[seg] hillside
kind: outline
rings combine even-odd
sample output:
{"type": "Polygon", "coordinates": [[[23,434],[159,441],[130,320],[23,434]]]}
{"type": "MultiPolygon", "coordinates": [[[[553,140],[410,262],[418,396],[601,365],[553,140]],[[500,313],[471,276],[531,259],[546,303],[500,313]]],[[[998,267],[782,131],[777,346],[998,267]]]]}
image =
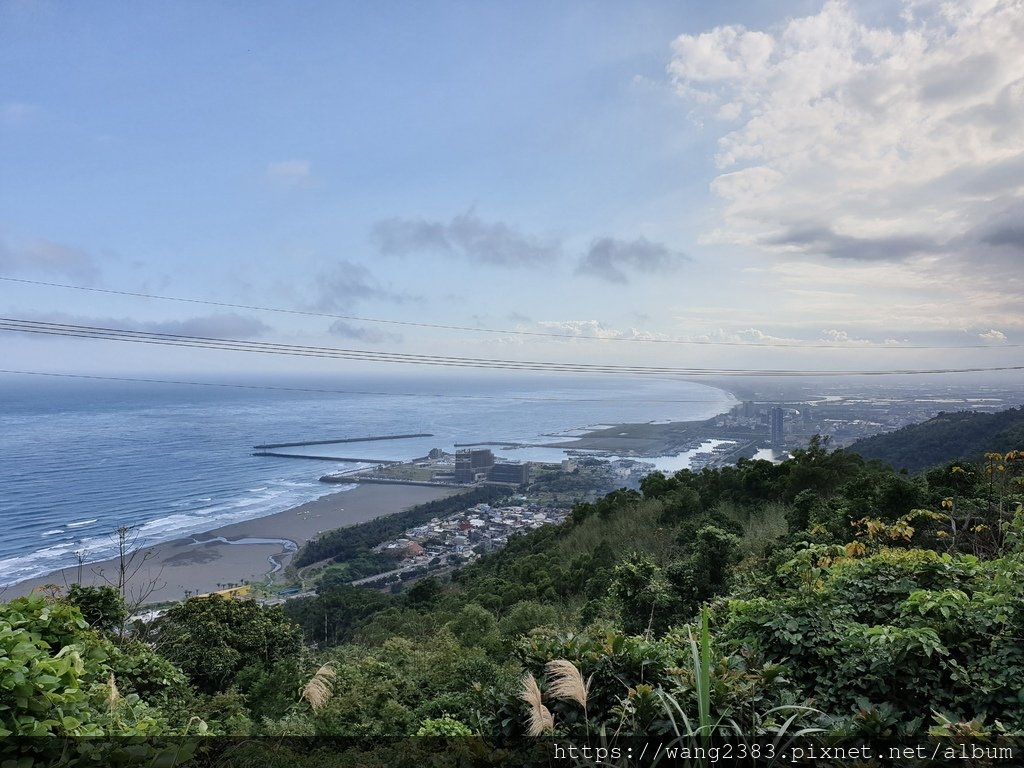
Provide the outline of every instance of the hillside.
{"type": "MultiPolygon", "coordinates": [[[[72,587],[68,594],[16,599],[0,606],[0,675],[16,676],[17,702],[0,710],[0,761],[32,749],[43,761],[60,756],[64,741],[36,736],[147,736],[136,764],[157,764],[162,749],[179,753],[183,735],[196,758],[175,764],[289,766],[549,765],[551,740],[622,751],[650,740],[685,750],[729,743],[822,745],[947,744],[980,741],[1002,747],[1024,734],[1024,515],[1020,511],[1024,451],[1004,454],[998,478],[984,467],[944,467],[912,479],[843,449],[830,453],[816,440],[781,464],[743,459],[736,466],[645,477],[639,491],[620,489],[592,503],[578,503],[567,520],[512,537],[507,546],[444,579],[427,577],[393,595],[322,580],[316,594],[273,607],[218,598],[191,599],[169,610],[155,625],[121,630],[126,613],[114,589],[72,587]],[[205,735],[244,736],[246,741],[208,739],[205,735]]],[[[67,765],[97,765],[85,739],[67,765]]],[[[797,760],[791,751],[786,764],[843,765],[856,763],[797,760]]],[[[725,764],[759,766],[767,762],[746,759],[725,764]]]]}
{"type": "Polygon", "coordinates": [[[1024,409],[1017,408],[995,413],[961,412],[943,413],[922,423],[907,426],[893,432],[859,440],[848,449],[868,459],[878,459],[890,464],[898,470],[903,469],[914,472],[941,465],[953,460],[978,461],[986,451],[1005,452],[1024,446],[1024,409]]]}

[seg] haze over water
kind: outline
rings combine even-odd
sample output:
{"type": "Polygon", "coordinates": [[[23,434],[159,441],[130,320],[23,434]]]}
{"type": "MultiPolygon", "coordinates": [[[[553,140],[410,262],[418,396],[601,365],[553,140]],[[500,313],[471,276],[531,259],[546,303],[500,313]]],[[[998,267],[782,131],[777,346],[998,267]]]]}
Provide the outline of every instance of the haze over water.
{"type": "Polygon", "coordinates": [[[432,446],[452,451],[454,443],[499,440],[550,442],[552,436],[599,424],[704,419],[728,409],[736,401],[725,391],[689,382],[618,378],[435,378],[428,381],[391,378],[272,382],[267,385],[355,391],[379,394],[347,394],[132,383],[6,379],[0,381],[3,445],[0,514],[6,534],[0,541],[0,584],[7,584],[76,564],[74,552],[83,549],[89,562],[111,555],[113,528],[136,524],[149,544],[285,510],[341,488],[317,482],[322,473],[356,465],[250,456],[254,444],[425,432],[434,437],[313,447],[289,451],[377,459],[407,459],[426,454],[432,446]]]}

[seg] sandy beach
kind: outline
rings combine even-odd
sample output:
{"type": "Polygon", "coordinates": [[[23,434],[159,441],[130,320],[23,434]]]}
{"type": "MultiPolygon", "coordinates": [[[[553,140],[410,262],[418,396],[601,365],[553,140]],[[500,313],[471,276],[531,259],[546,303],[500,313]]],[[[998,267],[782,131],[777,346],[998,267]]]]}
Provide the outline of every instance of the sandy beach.
{"type": "MultiPolygon", "coordinates": [[[[214,591],[223,585],[262,581],[274,568],[271,558],[285,566],[298,546],[326,531],[363,522],[453,494],[452,489],[402,485],[362,484],[352,490],[335,493],[282,512],[225,526],[187,538],[142,547],[134,564],[145,560],[129,584],[129,598],[138,597],[141,591],[149,591],[144,602],[153,603],[184,599],[186,595],[214,591]],[[229,543],[246,539],[276,540],[268,543],[229,543]],[[150,592],[149,584],[157,585],[150,592]]],[[[6,588],[0,599],[8,600],[49,584],[64,587],[78,581],[78,567],[74,566],[6,588]]],[[[117,561],[108,560],[83,566],[81,581],[88,586],[116,582],[117,561]]]]}

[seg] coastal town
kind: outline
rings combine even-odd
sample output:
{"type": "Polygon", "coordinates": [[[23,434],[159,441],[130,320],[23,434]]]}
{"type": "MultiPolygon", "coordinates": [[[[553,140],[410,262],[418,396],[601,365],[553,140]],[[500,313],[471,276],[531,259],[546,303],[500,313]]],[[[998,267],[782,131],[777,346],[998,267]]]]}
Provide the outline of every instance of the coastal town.
{"type": "Polygon", "coordinates": [[[510,537],[545,525],[562,523],[569,513],[569,509],[541,506],[520,496],[513,500],[521,503],[504,506],[477,504],[461,512],[441,518],[434,518],[425,524],[408,529],[402,536],[382,542],[372,551],[394,558],[397,564],[395,568],[387,572],[351,582],[357,586],[386,586],[432,572],[449,570],[475,560],[505,545],[510,537]]]}

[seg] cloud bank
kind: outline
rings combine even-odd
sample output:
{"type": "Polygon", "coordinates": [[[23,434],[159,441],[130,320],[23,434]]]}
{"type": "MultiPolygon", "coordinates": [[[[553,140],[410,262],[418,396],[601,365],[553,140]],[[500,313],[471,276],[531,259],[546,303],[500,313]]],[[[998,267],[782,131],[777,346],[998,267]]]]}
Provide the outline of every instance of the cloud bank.
{"type": "MultiPolygon", "coordinates": [[[[966,0],[954,3],[906,1],[901,21],[888,29],[860,23],[846,3],[832,0],[816,15],[793,19],[767,32],[731,25],[675,39],[669,73],[679,93],[693,103],[695,116],[723,129],[716,158],[720,172],[711,187],[725,204],[720,226],[708,234],[709,240],[837,259],[899,260],[923,253],[963,252],[965,241],[987,219],[1013,210],[1024,194],[1024,13],[1018,0],[966,0]]],[[[1020,250],[1024,244],[1020,225],[972,242],[1020,250]]]]}

